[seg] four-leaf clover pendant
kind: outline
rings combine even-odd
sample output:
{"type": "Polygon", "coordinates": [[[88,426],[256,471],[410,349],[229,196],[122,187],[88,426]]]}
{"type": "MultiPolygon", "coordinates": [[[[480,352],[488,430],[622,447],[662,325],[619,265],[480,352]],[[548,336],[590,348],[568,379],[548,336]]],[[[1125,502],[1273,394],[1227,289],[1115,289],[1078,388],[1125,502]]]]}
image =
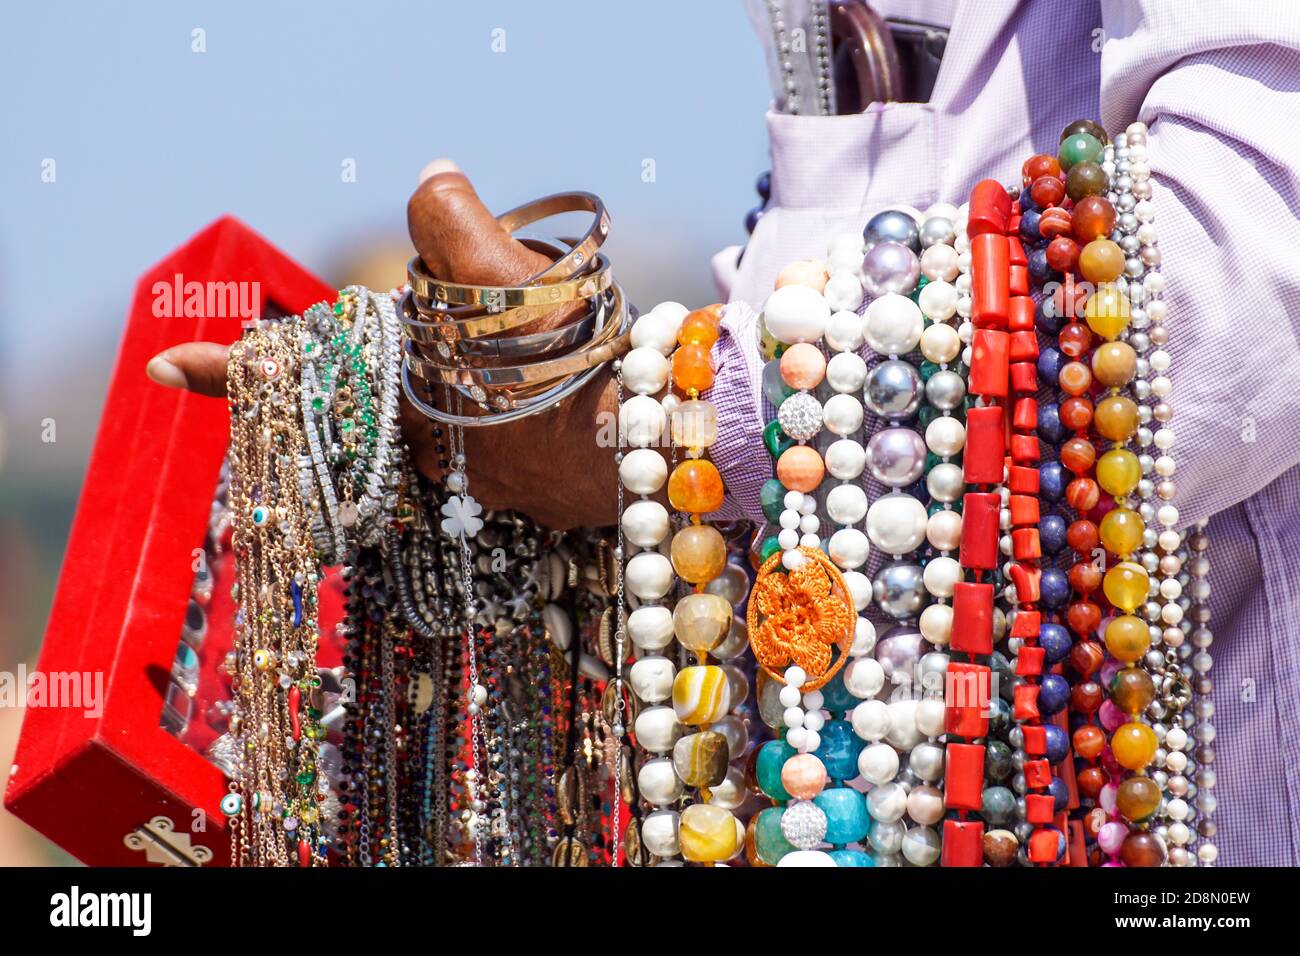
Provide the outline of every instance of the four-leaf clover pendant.
{"type": "Polygon", "coordinates": [[[440,522],[443,533],[454,539],[464,536],[472,538],[476,536],[485,524],[479,516],[482,512],[482,507],[471,495],[452,495],[441,507],[440,511],[446,517],[440,522]]]}

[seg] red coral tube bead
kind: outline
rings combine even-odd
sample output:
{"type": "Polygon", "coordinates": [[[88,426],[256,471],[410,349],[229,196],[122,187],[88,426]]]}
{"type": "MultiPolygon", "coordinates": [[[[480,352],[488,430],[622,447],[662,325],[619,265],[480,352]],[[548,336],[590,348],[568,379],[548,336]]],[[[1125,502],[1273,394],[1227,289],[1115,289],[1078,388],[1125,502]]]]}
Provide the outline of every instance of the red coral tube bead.
{"type": "Polygon", "coordinates": [[[959,562],[962,567],[974,570],[992,570],[998,566],[998,543],[1000,496],[995,493],[972,492],[965,495],[963,499],[962,532],[959,553],[959,562]]]}
{"type": "MultiPolygon", "coordinates": [[[[959,582],[954,585],[952,631],[949,645],[953,651],[975,655],[986,655],[992,652],[994,601],[993,585],[989,583],[973,582],[959,582]]],[[[952,663],[949,670],[957,665],[952,663]]]]}
{"type": "Polygon", "coordinates": [[[972,360],[968,388],[972,394],[996,398],[1008,395],[1009,369],[1009,342],[1007,333],[997,330],[976,328],[972,340],[972,360]]]}
{"type": "Polygon", "coordinates": [[[967,231],[969,236],[991,233],[1002,234],[1006,232],[1011,210],[1011,199],[1005,187],[997,181],[989,179],[977,183],[971,190],[967,226],[967,231]]]}
{"type": "MultiPolygon", "coordinates": [[[[1028,332],[1032,334],[1035,327],[1035,304],[1033,299],[1026,295],[1018,295],[1011,298],[1009,306],[1008,325],[1008,331],[1015,332],[1028,332]]],[[[1038,354],[1035,350],[1035,359],[1038,354]]]]}
{"type": "Polygon", "coordinates": [[[971,241],[971,280],[972,320],[976,327],[1004,328],[1007,323],[1010,305],[1010,282],[1009,249],[1007,239],[1004,235],[986,234],[975,236],[971,241]]]}
{"type": "Polygon", "coordinates": [[[961,662],[951,662],[947,670],[945,693],[945,730],[949,734],[965,738],[978,738],[987,735],[989,722],[990,668],[986,666],[961,662]]]}
{"type": "Polygon", "coordinates": [[[984,775],[985,749],[982,745],[949,743],[946,750],[945,803],[948,810],[979,810],[982,805],[982,783],[984,775]]]}
{"type": "Polygon", "coordinates": [[[941,858],[941,867],[980,867],[983,862],[983,848],[984,826],[982,821],[964,821],[949,819],[944,822],[941,858]]]}
{"type": "Polygon", "coordinates": [[[969,484],[995,484],[1002,481],[1004,466],[1003,461],[1005,453],[1004,420],[1004,409],[1000,406],[987,406],[967,409],[967,433],[963,457],[964,480],[969,484]]]}

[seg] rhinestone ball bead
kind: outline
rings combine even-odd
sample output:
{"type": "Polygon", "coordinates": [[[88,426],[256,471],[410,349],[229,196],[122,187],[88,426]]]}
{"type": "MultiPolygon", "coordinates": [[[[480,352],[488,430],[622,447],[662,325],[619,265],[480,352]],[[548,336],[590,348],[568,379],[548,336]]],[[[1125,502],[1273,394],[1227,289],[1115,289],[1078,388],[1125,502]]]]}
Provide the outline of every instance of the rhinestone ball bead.
{"type": "Polygon", "coordinates": [[[821,403],[811,394],[806,392],[792,395],[783,402],[778,410],[778,420],[783,431],[791,438],[797,441],[806,441],[816,436],[822,426],[823,412],[821,403]]]}
{"type": "Polygon", "coordinates": [[[823,842],[827,831],[828,823],[825,812],[812,801],[797,801],[790,804],[782,814],[780,823],[782,834],[789,843],[799,849],[806,850],[815,848],[823,842]]]}

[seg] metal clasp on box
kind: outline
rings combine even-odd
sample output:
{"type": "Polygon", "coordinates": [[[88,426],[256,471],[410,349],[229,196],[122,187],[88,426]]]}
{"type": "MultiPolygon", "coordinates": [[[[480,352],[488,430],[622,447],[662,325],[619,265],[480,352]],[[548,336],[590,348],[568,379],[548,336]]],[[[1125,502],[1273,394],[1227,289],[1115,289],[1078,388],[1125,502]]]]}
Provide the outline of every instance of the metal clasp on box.
{"type": "Polygon", "coordinates": [[[173,822],[165,816],[158,816],[125,835],[123,843],[130,849],[144,852],[147,862],[172,867],[197,867],[211,861],[214,855],[207,846],[191,845],[190,834],[176,831],[173,822]]]}

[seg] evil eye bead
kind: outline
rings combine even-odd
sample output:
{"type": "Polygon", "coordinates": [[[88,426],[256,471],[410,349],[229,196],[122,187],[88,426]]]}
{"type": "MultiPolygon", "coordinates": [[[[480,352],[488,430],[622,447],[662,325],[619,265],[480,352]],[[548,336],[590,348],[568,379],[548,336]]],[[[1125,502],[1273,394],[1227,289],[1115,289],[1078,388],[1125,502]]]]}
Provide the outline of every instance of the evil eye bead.
{"type": "Polygon", "coordinates": [[[222,799],[220,803],[221,812],[227,817],[233,817],[237,816],[241,813],[243,804],[242,795],[232,792],[226,794],[222,799]]]}
{"type": "Polygon", "coordinates": [[[264,506],[259,505],[254,508],[251,515],[254,526],[264,526],[270,520],[271,514],[270,509],[264,506]]]}
{"type": "Polygon", "coordinates": [[[279,376],[281,372],[281,365],[277,360],[270,358],[264,358],[259,363],[259,368],[263,376],[268,380],[273,380],[279,376]]]}
{"type": "Polygon", "coordinates": [[[271,655],[269,651],[265,649],[259,649],[254,652],[253,661],[255,668],[260,671],[265,671],[271,666],[271,655]]]}

